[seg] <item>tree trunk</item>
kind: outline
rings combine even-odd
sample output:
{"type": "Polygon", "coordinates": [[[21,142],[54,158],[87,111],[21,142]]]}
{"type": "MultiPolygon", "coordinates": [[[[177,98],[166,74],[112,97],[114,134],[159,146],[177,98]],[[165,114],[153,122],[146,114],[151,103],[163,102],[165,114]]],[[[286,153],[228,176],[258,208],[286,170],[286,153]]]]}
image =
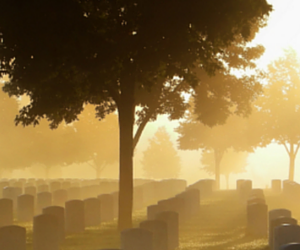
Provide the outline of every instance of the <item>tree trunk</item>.
{"type": "Polygon", "coordinates": [[[226,183],[226,188],[228,191],[229,187],[229,174],[225,174],[224,177],[225,175],[226,183]]]}
{"type": "Polygon", "coordinates": [[[132,227],[132,214],[133,192],[133,137],[134,115],[135,106],[134,103],[134,85],[127,82],[125,86],[121,87],[121,92],[120,99],[118,104],[119,124],[119,133],[120,146],[119,152],[120,156],[119,161],[120,166],[119,173],[119,205],[118,228],[120,231],[132,227]]]}
{"type": "Polygon", "coordinates": [[[216,186],[216,190],[219,190],[220,188],[220,166],[221,160],[223,156],[224,151],[218,149],[214,149],[215,163],[215,176],[216,186]]]}
{"type": "Polygon", "coordinates": [[[289,159],[290,157],[289,170],[289,179],[290,181],[294,181],[294,177],[295,165],[295,155],[291,153],[290,152],[289,159]]]}

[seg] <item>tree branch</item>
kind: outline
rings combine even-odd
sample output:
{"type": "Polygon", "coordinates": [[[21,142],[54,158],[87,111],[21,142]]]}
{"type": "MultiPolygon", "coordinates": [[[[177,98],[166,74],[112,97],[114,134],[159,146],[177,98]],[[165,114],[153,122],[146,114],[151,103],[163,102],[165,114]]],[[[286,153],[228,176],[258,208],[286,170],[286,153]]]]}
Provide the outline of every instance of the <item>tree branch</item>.
{"type": "Polygon", "coordinates": [[[288,154],[289,156],[290,154],[290,152],[286,144],[286,143],[281,144],[284,145],[285,148],[288,154]]]}

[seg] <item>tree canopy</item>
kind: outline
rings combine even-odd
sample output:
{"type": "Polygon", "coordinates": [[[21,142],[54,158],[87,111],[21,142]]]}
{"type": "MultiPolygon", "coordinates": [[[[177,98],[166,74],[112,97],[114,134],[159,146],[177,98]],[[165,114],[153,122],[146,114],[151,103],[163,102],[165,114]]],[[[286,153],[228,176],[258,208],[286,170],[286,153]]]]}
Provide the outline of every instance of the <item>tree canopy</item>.
{"type": "Polygon", "coordinates": [[[120,166],[119,229],[131,227],[132,195],[133,182],[132,177],[133,137],[134,114],[137,105],[135,94],[138,89],[151,89],[159,78],[172,79],[176,75],[191,84],[196,84],[195,68],[199,67],[211,73],[222,66],[221,60],[226,57],[225,49],[239,38],[243,41],[250,41],[253,37],[251,32],[253,27],[262,27],[265,23],[266,19],[272,7],[264,0],[196,1],[123,0],[117,1],[82,1],[76,0],[32,1],[4,0],[0,2],[0,73],[9,75],[10,80],[3,89],[11,95],[20,95],[27,94],[31,100],[30,104],[22,109],[16,121],[25,125],[38,123],[39,119],[46,117],[54,128],[64,120],[69,123],[74,121],[86,103],[97,104],[101,118],[117,109],[119,117],[120,141],[120,166]]]}
{"type": "Polygon", "coordinates": [[[160,127],[156,132],[153,137],[154,138],[149,139],[149,144],[147,149],[143,152],[143,156],[142,161],[143,169],[147,178],[163,179],[168,178],[178,178],[181,170],[181,165],[180,158],[171,140],[170,141],[170,136],[166,131],[165,127],[160,127]]]}
{"type": "Polygon", "coordinates": [[[275,142],[280,145],[283,145],[289,156],[290,161],[289,170],[289,179],[293,181],[294,177],[295,160],[300,146],[300,128],[298,124],[300,123],[300,71],[300,61],[295,51],[290,49],[285,51],[284,56],[276,60],[270,64],[266,75],[267,83],[264,87],[264,94],[256,101],[257,112],[261,114],[258,120],[262,132],[261,137],[262,145],[266,145],[272,142],[275,142]]]}

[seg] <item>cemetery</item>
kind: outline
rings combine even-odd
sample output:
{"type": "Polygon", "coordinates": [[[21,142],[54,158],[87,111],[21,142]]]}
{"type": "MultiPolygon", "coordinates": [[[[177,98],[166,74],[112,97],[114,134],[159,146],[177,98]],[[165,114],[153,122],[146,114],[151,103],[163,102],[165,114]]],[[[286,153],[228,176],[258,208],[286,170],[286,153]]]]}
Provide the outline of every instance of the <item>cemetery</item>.
{"type": "Polygon", "coordinates": [[[237,180],[236,189],[222,190],[216,190],[214,179],[202,179],[190,185],[183,179],[168,179],[157,181],[149,179],[135,179],[134,194],[133,227],[119,232],[117,228],[118,189],[117,180],[101,179],[88,180],[70,179],[45,180],[41,179],[2,179],[0,183],[2,194],[0,201],[0,249],[13,250],[96,250],[104,249],[142,250],[217,249],[263,249],[278,250],[299,249],[300,239],[300,227],[298,223],[300,212],[299,200],[300,184],[286,180],[273,180],[269,189],[252,188],[252,180],[237,180]]]}

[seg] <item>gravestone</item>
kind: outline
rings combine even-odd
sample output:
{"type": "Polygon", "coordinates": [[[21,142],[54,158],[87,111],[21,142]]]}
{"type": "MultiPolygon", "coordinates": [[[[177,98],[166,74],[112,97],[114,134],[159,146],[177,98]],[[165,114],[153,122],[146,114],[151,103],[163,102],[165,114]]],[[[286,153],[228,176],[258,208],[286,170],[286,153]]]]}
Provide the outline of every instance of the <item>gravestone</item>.
{"type": "Polygon", "coordinates": [[[266,204],[266,203],[265,199],[254,197],[250,197],[247,201],[247,205],[255,204],[259,203],[262,204],[266,204]]]}
{"type": "Polygon", "coordinates": [[[114,192],[112,193],[111,193],[113,200],[114,214],[114,218],[118,217],[118,213],[119,205],[118,207],[119,201],[119,192],[114,192]]]}
{"type": "Polygon", "coordinates": [[[11,226],[5,226],[0,228],[0,249],[3,250],[26,250],[26,229],[22,227],[14,225],[9,225],[11,226]]]}
{"type": "Polygon", "coordinates": [[[280,250],[280,247],[286,244],[296,242],[300,243],[300,226],[296,225],[286,224],[284,224],[279,226],[274,229],[274,245],[273,243],[274,248],[272,249],[276,250],[280,250]]]}
{"type": "Polygon", "coordinates": [[[56,191],[57,190],[61,189],[61,183],[57,181],[54,181],[49,183],[50,191],[52,193],[56,191]]]}
{"type": "Polygon", "coordinates": [[[168,227],[166,222],[165,221],[157,220],[147,220],[140,223],[140,228],[142,228],[150,231],[153,235],[153,249],[158,250],[168,250],[168,227]]]}
{"type": "Polygon", "coordinates": [[[269,221],[269,245],[270,249],[273,249],[274,247],[274,232],[275,228],[281,225],[286,224],[297,225],[297,220],[293,218],[289,217],[277,217],[269,221]]]}
{"type": "Polygon", "coordinates": [[[52,192],[52,204],[55,206],[59,206],[64,207],[65,205],[65,203],[68,199],[68,194],[67,190],[62,189],[58,189],[52,192]]]}
{"type": "Polygon", "coordinates": [[[37,192],[37,190],[35,186],[28,186],[24,188],[24,194],[28,194],[31,195],[35,197],[37,192]]]}
{"type": "Polygon", "coordinates": [[[153,246],[153,234],[148,230],[141,228],[130,228],[132,229],[127,229],[122,231],[121,234],[121,249],[124,250],[156,250],[153,246]]]}
{"type": "Polygon", "coordinates": [[[65,211],[63,207],[57,206],[51,206],[43,208],[42,213],[45,214],[49,214],[55,216],[57,219],[58,227],[58,231],[59,241],[62,242],[64,241],[65,237],[65,211]]]}
{"type": "Polygon", "coordinates": [[[16,190],[19,188],[13,187],[4,187],[3,189],[3,193],[2,193],[3,198],[11,199],[13,202],[13,208],[15,209],[16,207],[17,197],[19,194],[19,190],[16,190]]]}
{"type": "Polygon", "coordinates": [[[80,200],[70,200],[65,203],[65,223],[66,233],[70,234],[75,233],[79,233],[83,232],[85,228],[84,209],[84,202],[80,200]]]}
{"type": "Polygon", "coordinates": [[[280,250],[300,250],[300,243],[291,243],[283,245],[280,247],[280,250]]]}
{"type": "Polygon", "coordinates": [[[147,219],[149,220],[153,220],[155,219],[157,214],[163,211],[163,208],[161,206],[157,205],[151,205],[147,207],[147,219]]]}
{"type": "Polygon", "coordinates": [[[20,222],[27,222],[32,221],[34,214],[34,196],[33,196],[29,194],[22,194],[24,195],[19,195],[17,199],[17,220],[20,222]]]}
{"type": "Polygon", "coordinates": [[[86,227],[91,226],[95,226],[100,225],[101,221],[101,203],[99,199],[95,198],[89,198],[84,200],[84,209],[85,215],[84,213],[85,221],[85,225],[86,227]]]}
{"type": "Polygon", "coordinates": [[[49,192],[49,185],[45,184],[40,184],[42,185],[38,185],[37,188],[37,193],[48,192],[49,192]]]}
{"type": "Polygon", "coordinates": [[[259,203],[255,203],[257,204],[252,204],[247,206],[247,234],[254,236],[261,237],[267,236],[268,224],[268,206],[265,204],[259,203]]]}
{"type": "Polygon", "coordinates": [[[6,226],[13,225],[13,202],[11,199],[3,198],[1,199],[0,200],[0,212],[1,210],[0,217],[0,227],[6,226]]]}
{"type": "Polygon", "coordinates": [[[80,201],[81,197],[81,188],[79,187],[71,187],[67,189],[68,195],[68,199],[70,200],[79,199],[80,201]]]}
{"type": "Polygon", "coordinates": [[[42,209],[44,208],[52,205],[52,194],[49,192],[40,192],[42,193],[37,193],[36,204],[36,213],[38,214],[42,213],[42,209]]]}
{"type": "Polygon", "coordinates": [[[66,190],[70,188],[71,186],[71,182],[67,181],[65,181],[61,183],[61,189],[66,189],[66,190]]]}
{"type": "Polygon", "coordinates": [[[5,187],[8,187],[9,186],[9,182],[7,181],[0,181],[0,187],[1,193],[0,191],[1,195],[1,199],[3,197],[3,193],[2,195],[3,192],[3,188],[5,187]]]}
{"type": "Polygon", "coordinates": [[[114,218],[114,211],[113,196],[110,194],[101,194],[103,195],[99,195],[98,198],[100,200],[101,206],[101,222],[103,222],[112,221],[114,218]]]}
{"type": "Polygon", "coordinates": [[[157,214],[155,219],[158,220],[160,220],[166,222],[167,226],[168,238],[168,248],[169,250],[173,250],[178,247],[179,247],[179,217],[178,213],[171,211],[165,211],[157,214]]]}
{"type": "Polygon", "coordinates": [[[58,220],[54,215],[50,214],[42,214],[34,217],[33,222],[33,250],[59,250],[59,233],[58,220]]]}

